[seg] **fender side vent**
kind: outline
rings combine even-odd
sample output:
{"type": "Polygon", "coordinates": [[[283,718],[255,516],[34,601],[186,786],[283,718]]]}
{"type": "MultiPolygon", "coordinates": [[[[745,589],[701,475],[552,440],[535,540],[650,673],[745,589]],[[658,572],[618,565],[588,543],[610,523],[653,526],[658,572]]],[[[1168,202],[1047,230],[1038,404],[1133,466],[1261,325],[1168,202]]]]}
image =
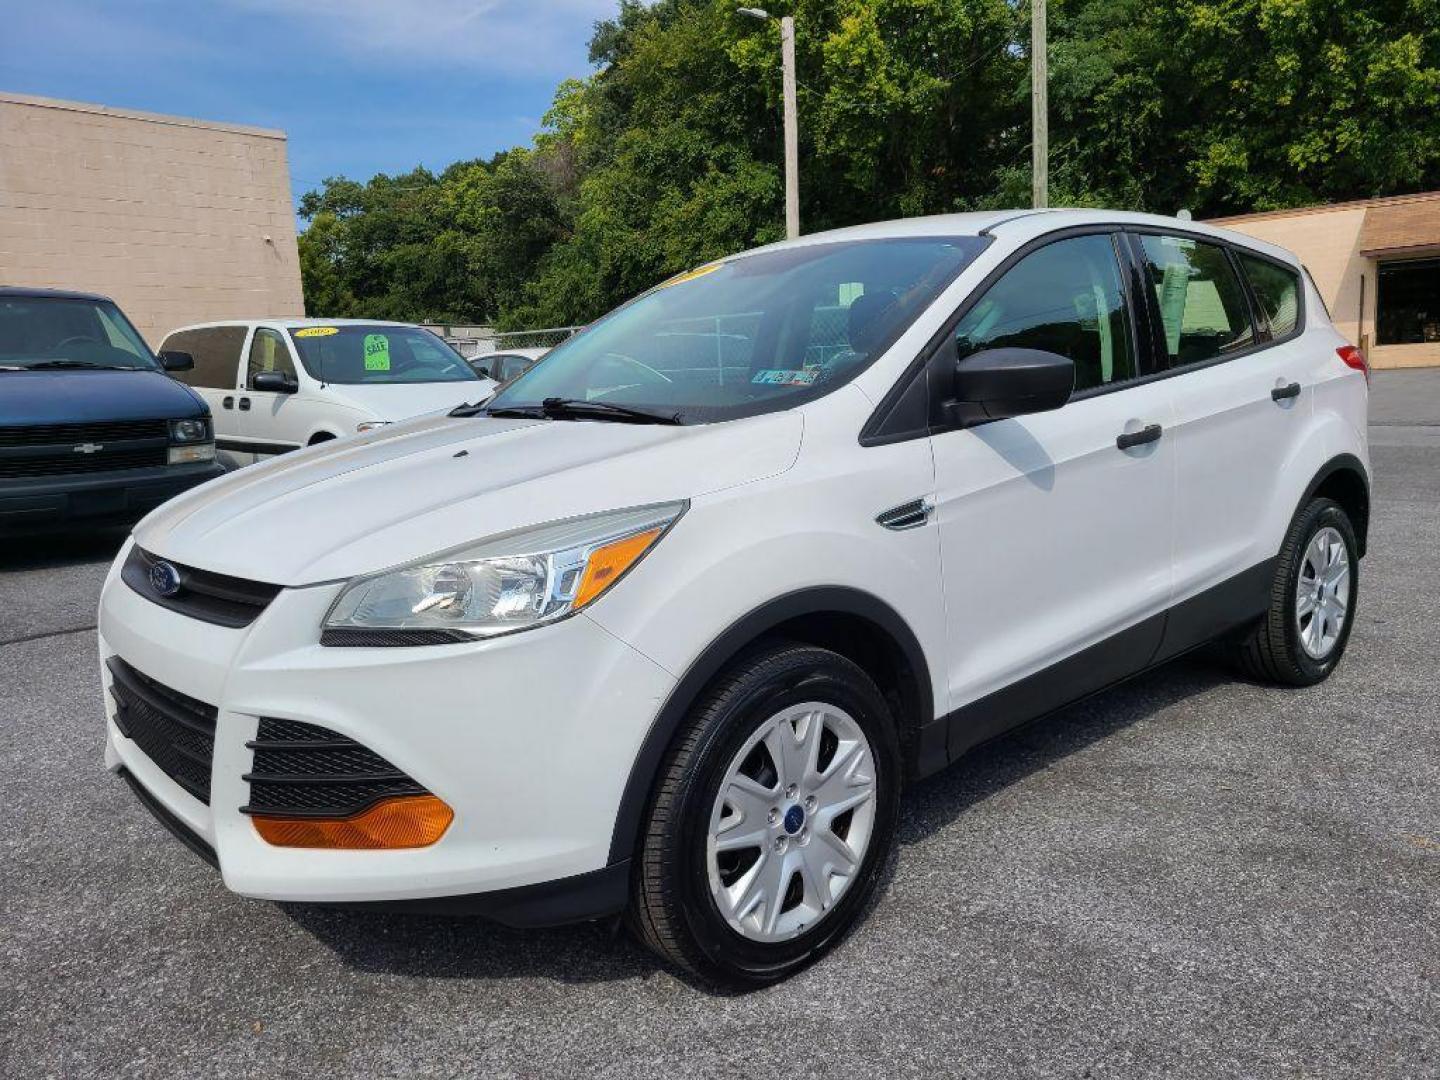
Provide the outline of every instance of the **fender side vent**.
{"type": "Polygon", "coordinates": [[[901,531],[920,527],[928,523],[933,507],[929,501],[922,498],[897,506],[878,515],[875,520],[884,527],[896,531],[901,531]]]}

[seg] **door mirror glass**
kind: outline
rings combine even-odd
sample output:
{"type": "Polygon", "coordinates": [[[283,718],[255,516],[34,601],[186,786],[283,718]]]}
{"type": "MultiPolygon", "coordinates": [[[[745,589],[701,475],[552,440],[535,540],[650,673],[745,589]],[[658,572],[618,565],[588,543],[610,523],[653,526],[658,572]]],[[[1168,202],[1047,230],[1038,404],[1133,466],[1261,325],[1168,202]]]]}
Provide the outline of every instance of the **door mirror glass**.
{"type": "Polygon", "coordinates": [[[1022,348],[995,348],[978,352],[957,361],[954,378],[954,399],[949,406],[951,422],[959,426],[973,426],[980,423],[1061,408],[1069,399],[1075,385],[1075,363],[1070,358],[1045,350],[1022,348]]]}
{"type": "Polygon", "coordinates": [[[290,394],[298,392],[298,383],[294,375],[287,372],[277,371],[263,371],[253,374],[251,380],[251,386],[254,390],[290,394]]]}
{"type": "Polygon", "coordinates": [[[194,370],[195,364],[194,358],[190,353],[175,350],[166,350],[159,353],[159,357],[162,366],[167,372],[186,371],[194,370]]]}

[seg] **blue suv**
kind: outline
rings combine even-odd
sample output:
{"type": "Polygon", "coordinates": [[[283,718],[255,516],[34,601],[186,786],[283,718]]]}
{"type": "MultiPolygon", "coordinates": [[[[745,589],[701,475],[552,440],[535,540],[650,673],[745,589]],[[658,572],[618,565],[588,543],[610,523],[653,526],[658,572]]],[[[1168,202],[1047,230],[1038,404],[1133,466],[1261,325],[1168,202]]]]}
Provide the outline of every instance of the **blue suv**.
{"type": "Polygon", "coordinates": [[[209,406],[194,392],[165,373],[193,367],[193,359],[182,352],[155,356],[113,301],[103,296],[75,292],[0,286],[0,535],[132,522],[178,493],[221,474],[216,457],[209,406]]]}

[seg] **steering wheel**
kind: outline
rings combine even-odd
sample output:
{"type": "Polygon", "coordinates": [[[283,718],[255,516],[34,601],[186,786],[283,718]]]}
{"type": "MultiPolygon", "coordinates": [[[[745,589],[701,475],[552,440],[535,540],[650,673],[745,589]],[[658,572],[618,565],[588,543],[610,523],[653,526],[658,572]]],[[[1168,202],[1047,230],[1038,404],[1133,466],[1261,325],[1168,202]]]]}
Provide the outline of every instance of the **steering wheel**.
{"type": "Polygon", "coordinates": [[[52,349],[58,349],[73,343],[84,343],[101,344],[98,340],[88,335],[80,334],[70,336],[55,344],[52,349]]]}

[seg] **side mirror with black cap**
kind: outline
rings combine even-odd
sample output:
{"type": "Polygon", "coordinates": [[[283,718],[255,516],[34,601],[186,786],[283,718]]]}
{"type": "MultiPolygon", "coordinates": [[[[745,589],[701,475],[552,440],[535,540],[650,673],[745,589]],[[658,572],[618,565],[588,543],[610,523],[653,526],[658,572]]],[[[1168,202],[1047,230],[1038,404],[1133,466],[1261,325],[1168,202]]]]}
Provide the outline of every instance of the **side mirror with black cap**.
{"type": "Polygon", "coordinates": [[[258,391],[292,394],[297,392],[299,388],[297,379],[292,373],[280,371],[264,371],[255,373],[251,378],[251,389],[258,391]]]}
{"type": "Polygon", "coordinates": [[[957,362],[954,373],[953,398],[946,406],[947,418],[957,426],[967,427],[986,422],[1061,408],[1069,399],[1074,389],[1075,371],[1072,359],[1048,351],[1022,348],[995,348],[974,353],[957,362]]]}
{"type": "Polygon", "coordinates": [[[171,372],[193,370],[195,365],[193,355],[187,352],[171,350],[164,350],[157,355],[164,371],[171,372]]]}

